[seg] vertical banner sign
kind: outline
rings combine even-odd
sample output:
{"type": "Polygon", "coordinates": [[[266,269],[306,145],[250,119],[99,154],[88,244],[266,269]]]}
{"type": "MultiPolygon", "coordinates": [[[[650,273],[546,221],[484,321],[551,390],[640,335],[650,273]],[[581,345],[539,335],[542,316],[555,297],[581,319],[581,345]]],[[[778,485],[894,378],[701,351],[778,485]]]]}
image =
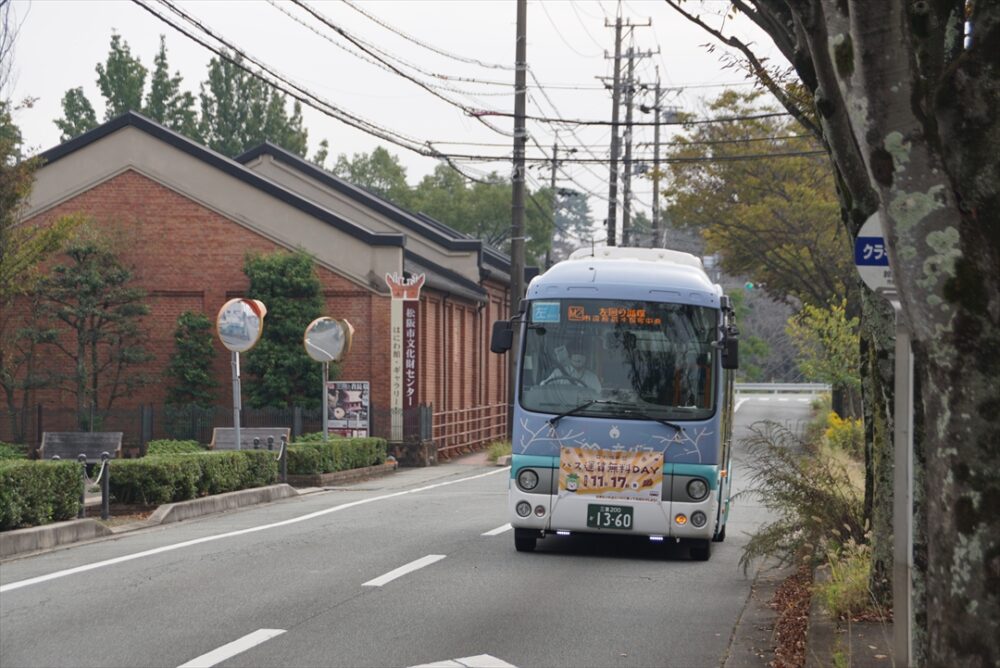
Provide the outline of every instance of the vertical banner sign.
{"type": "Polygon", "coordinates": [[[404,370],[403,375],[403,411],[415,408],[418,404],[419,370],[419,350],[418,339],[419,301],[403,301],[403,318],[404,322],[403,341],[404,370]]]}
{"type": "Polygon", "coordinates": [[[411,404],[405,402],[406,392],[406,341],[407,319],[403,311],[413,312],[413,386],[412,402],[415,406],[417,399],[416,352],[418,323],[416,314],[419,304],[420,291],[425,279],[425,274],[405,278],[398,274],[386,274],[385,279],[391,294],[391,314],[390,325],[391,331],[390,384],[390,412],[391,418],[390,441],[403,441],[403,408],[411,404]],[[407,302],[412,306],[411,310],[404,307],[407,302]]]}

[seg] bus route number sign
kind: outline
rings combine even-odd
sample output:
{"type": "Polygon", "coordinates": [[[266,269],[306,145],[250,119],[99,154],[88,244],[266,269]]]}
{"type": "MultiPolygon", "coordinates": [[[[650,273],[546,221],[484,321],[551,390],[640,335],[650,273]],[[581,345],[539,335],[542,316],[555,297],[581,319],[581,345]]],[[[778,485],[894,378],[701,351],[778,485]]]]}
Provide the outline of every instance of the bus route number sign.
{"type": "Polygon", "coordinates": [[[628,506],[622,506],[595,504],[588,504],[587,519],[587,526],[591,528],[631,530],[633,525],[633,509],[628,506]]]}

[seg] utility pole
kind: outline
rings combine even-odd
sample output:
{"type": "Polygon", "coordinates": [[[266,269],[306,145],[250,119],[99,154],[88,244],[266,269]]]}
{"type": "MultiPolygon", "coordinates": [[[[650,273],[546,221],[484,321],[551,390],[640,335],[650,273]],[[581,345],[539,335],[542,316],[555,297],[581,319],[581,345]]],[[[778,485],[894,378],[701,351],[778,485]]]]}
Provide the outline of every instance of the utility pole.
{"type": "MultiPolygon", "coordinates": [[[[525,159],[526,137],[525,119],[526,107],[526,28],[527,0],[517,0],[516,19],[515,91],[514,154],[512,180],[511,274],[510,314],[512,318],[518,314],[523,290],[525,257],[524,251],[525,177],[525,159]]],[[[513,435],[513,416],[515,401],[515,382],[517,371],[517,361],[520,343],[516,334],[512,346],[507,355],[508,369],[508,400],[507,435],[513,435]]]]}
{"type": "MultiPolygon", "coordinates": [[[[621,84],[621,50],[622,26],[630,30],[635,27],[648,27],[652,24],[649,18],[646,23],[635,24],[628,21],[623,24],[620,15],[614,24],[616,29],[614,63],[612,125],[610,171],[608,227],[607,242],[610,247],[616,245],[616,232],[617,182],[618,176],[617,171],[620,142],[618,133],[621,84]]],[[[631,156],[631,131],[632,95],[634,91],[633,75],[635,50],[629,47],[628,102],[626,124],[626,173],[624,181],[623,220],[623,244],[628,244],[630,201],[630,189],[629,175],[631,156]]],[[[652,55],[651,51],[637,55],[643,56],[652,55]]],[[[605,19],[605,27],[610,27],[610,23],[605,19]]]]}
{"type": "Polygon", "coordinates": [[[659,187],[660,173],[660,128],[661,116],[660,101],[661,93],[658,66],[656,72],[657,77],[654,92],[654,101],[653,110],[655,115],[654,136],[653,187],[652,220],[652,247],[659,247],[661,244],[659,227],[660,223],[659,187]]]}
{"type": "Polygon", "coordinates": [[[625,143],[623,186],[622,223],[622,246],[629,246],[631,227],[631,180],[633,101],[635,88],[634,73],[635,54],[633,47],[628,48],[628,70],[626,82],[626,113],[624,137],[625,143]]]}
{"type": "MultiPolygon", "coordinates": [[[[620,79],[621,37],[622,21],[619,15],[615,22],[615,46],[613,70],[612,99],[612,124],[610,168],[609,179],[609,208],[607,222],[607,246],[616,246],[616,231],[617,179],[619,144],[618,131],[620,99],[620,79]]],[[[605,26],[610,27],[606,18],[605,26]]]]}
{"type": "Polygon", "coordinates": [[[552,166],[550,181],[552,216],[552,228],[549,246],[546,251],[545,264],[546,269],[551,268],[551,252],[556,230],[557,210],[558,197],[556,189],[556,174],[558,162],[558,134],[553,144],[552,166]]]}

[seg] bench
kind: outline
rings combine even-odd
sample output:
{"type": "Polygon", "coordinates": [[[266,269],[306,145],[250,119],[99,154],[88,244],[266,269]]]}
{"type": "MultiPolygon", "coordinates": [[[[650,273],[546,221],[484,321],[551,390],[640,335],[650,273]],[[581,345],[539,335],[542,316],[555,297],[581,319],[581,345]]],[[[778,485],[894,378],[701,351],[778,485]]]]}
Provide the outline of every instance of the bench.
{"type": "Polygon", "coordinates": [[[280,450],[282,436],[290,442],[290,429],[278,427],[270,428],[240,428],[240,435],[241,447],[237,448],[235,436],[235,428],[217,428],[213,428],[213,434],[209,449],[218,450],[254,449],[254,438],[259,439],[258,449],[268,449],[268,437],[273,437],[273,449],[280,450]]]}
{"type": "Polygon", "coordinates": [[[41,444],[38,451],[39,459],[52,459],[56,457],[63,460],[77,461],[80,454],[85,455],[87,463],[100,463],[102,452],[107,452],[111,458],[121,457],[121,453],[123,432],[43,432],[41,444]]]}

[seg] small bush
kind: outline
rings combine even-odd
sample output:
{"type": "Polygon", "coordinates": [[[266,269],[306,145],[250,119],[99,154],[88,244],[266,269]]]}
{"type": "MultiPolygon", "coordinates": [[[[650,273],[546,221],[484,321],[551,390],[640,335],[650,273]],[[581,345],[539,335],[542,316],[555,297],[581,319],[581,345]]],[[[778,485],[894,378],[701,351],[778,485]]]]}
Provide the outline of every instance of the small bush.
{"type": "Polygon", "coordinates": [[[203,496],[275,484],[278,472],[275,453],[248,450],[150,456],[133,460],[116,460],[111,468],[110,488],[113,498],[122,503],[150,505],[187,500],[203,496]]]}
{"type": "Polygon", "coordinates": [[[386,441],[380,438],[364,438],[334,439],[324,442],[321,435],[319,439],[314,439],[311,435],[307,440],[297,439],[295,445],[288,447],[288,473],[295,475],[306,475],[326,473],[372,466],[384,463],[386,458],[386,441]]]}
{"type": "Polygon", "coordinates": [[[856,459],[862,459],[864,455],[864,431],[861,419],[847,418],[843,419],[833,412],[829,412],[827,416],[827,426],[822,436],[831,447],[845,452],[856,459]]]}
{"type": "Polygon", "coordinates": [[[27,459],[28,455],[27,446],[8,443],[4,442],[0,442],[0,460],[16,460],[27,459]]]}
{"type": "Polygon", "coordinates": [[[501,456],[510,455],[512,452],[512,446],[510,441],[498,441],[488,445],[488,460],[495,463],[501,456]]]}
{"type": "Polygon", "coordinates": [[[782,564],[794,563],[801,555],[816,560],[819,554],[818,546],[824,541],[864,543],[865,539],[863,520],[863,489],[858,488],[848,468],[813,444],[805,442],[787,428],[774,422],[767,421],[750,425],[751,435],[744,440],[750,455],[746,460],[751,486],[733,497],[735,501],[746,496],[760,501],[777,519],[764,524],[752,535],[741,556],[740,563],[745,572],[755,558],[772,555],[782,564]]]}
{"type": "Polygon", "coordinates": [[[48,461],[44,462],[9,460],[0,462],[0,531],[72,519],[78,515],[81,488],[81,467],[75,462],[48,461]]]}
{"type": "Polygon", "coordinates": [[[207,450],[196,441],[192,440],[174,440],[162,439],[160,440],[152,440],[147,443],[147,455],[157,455],[180,454],[201,453],[207,450]]]}

